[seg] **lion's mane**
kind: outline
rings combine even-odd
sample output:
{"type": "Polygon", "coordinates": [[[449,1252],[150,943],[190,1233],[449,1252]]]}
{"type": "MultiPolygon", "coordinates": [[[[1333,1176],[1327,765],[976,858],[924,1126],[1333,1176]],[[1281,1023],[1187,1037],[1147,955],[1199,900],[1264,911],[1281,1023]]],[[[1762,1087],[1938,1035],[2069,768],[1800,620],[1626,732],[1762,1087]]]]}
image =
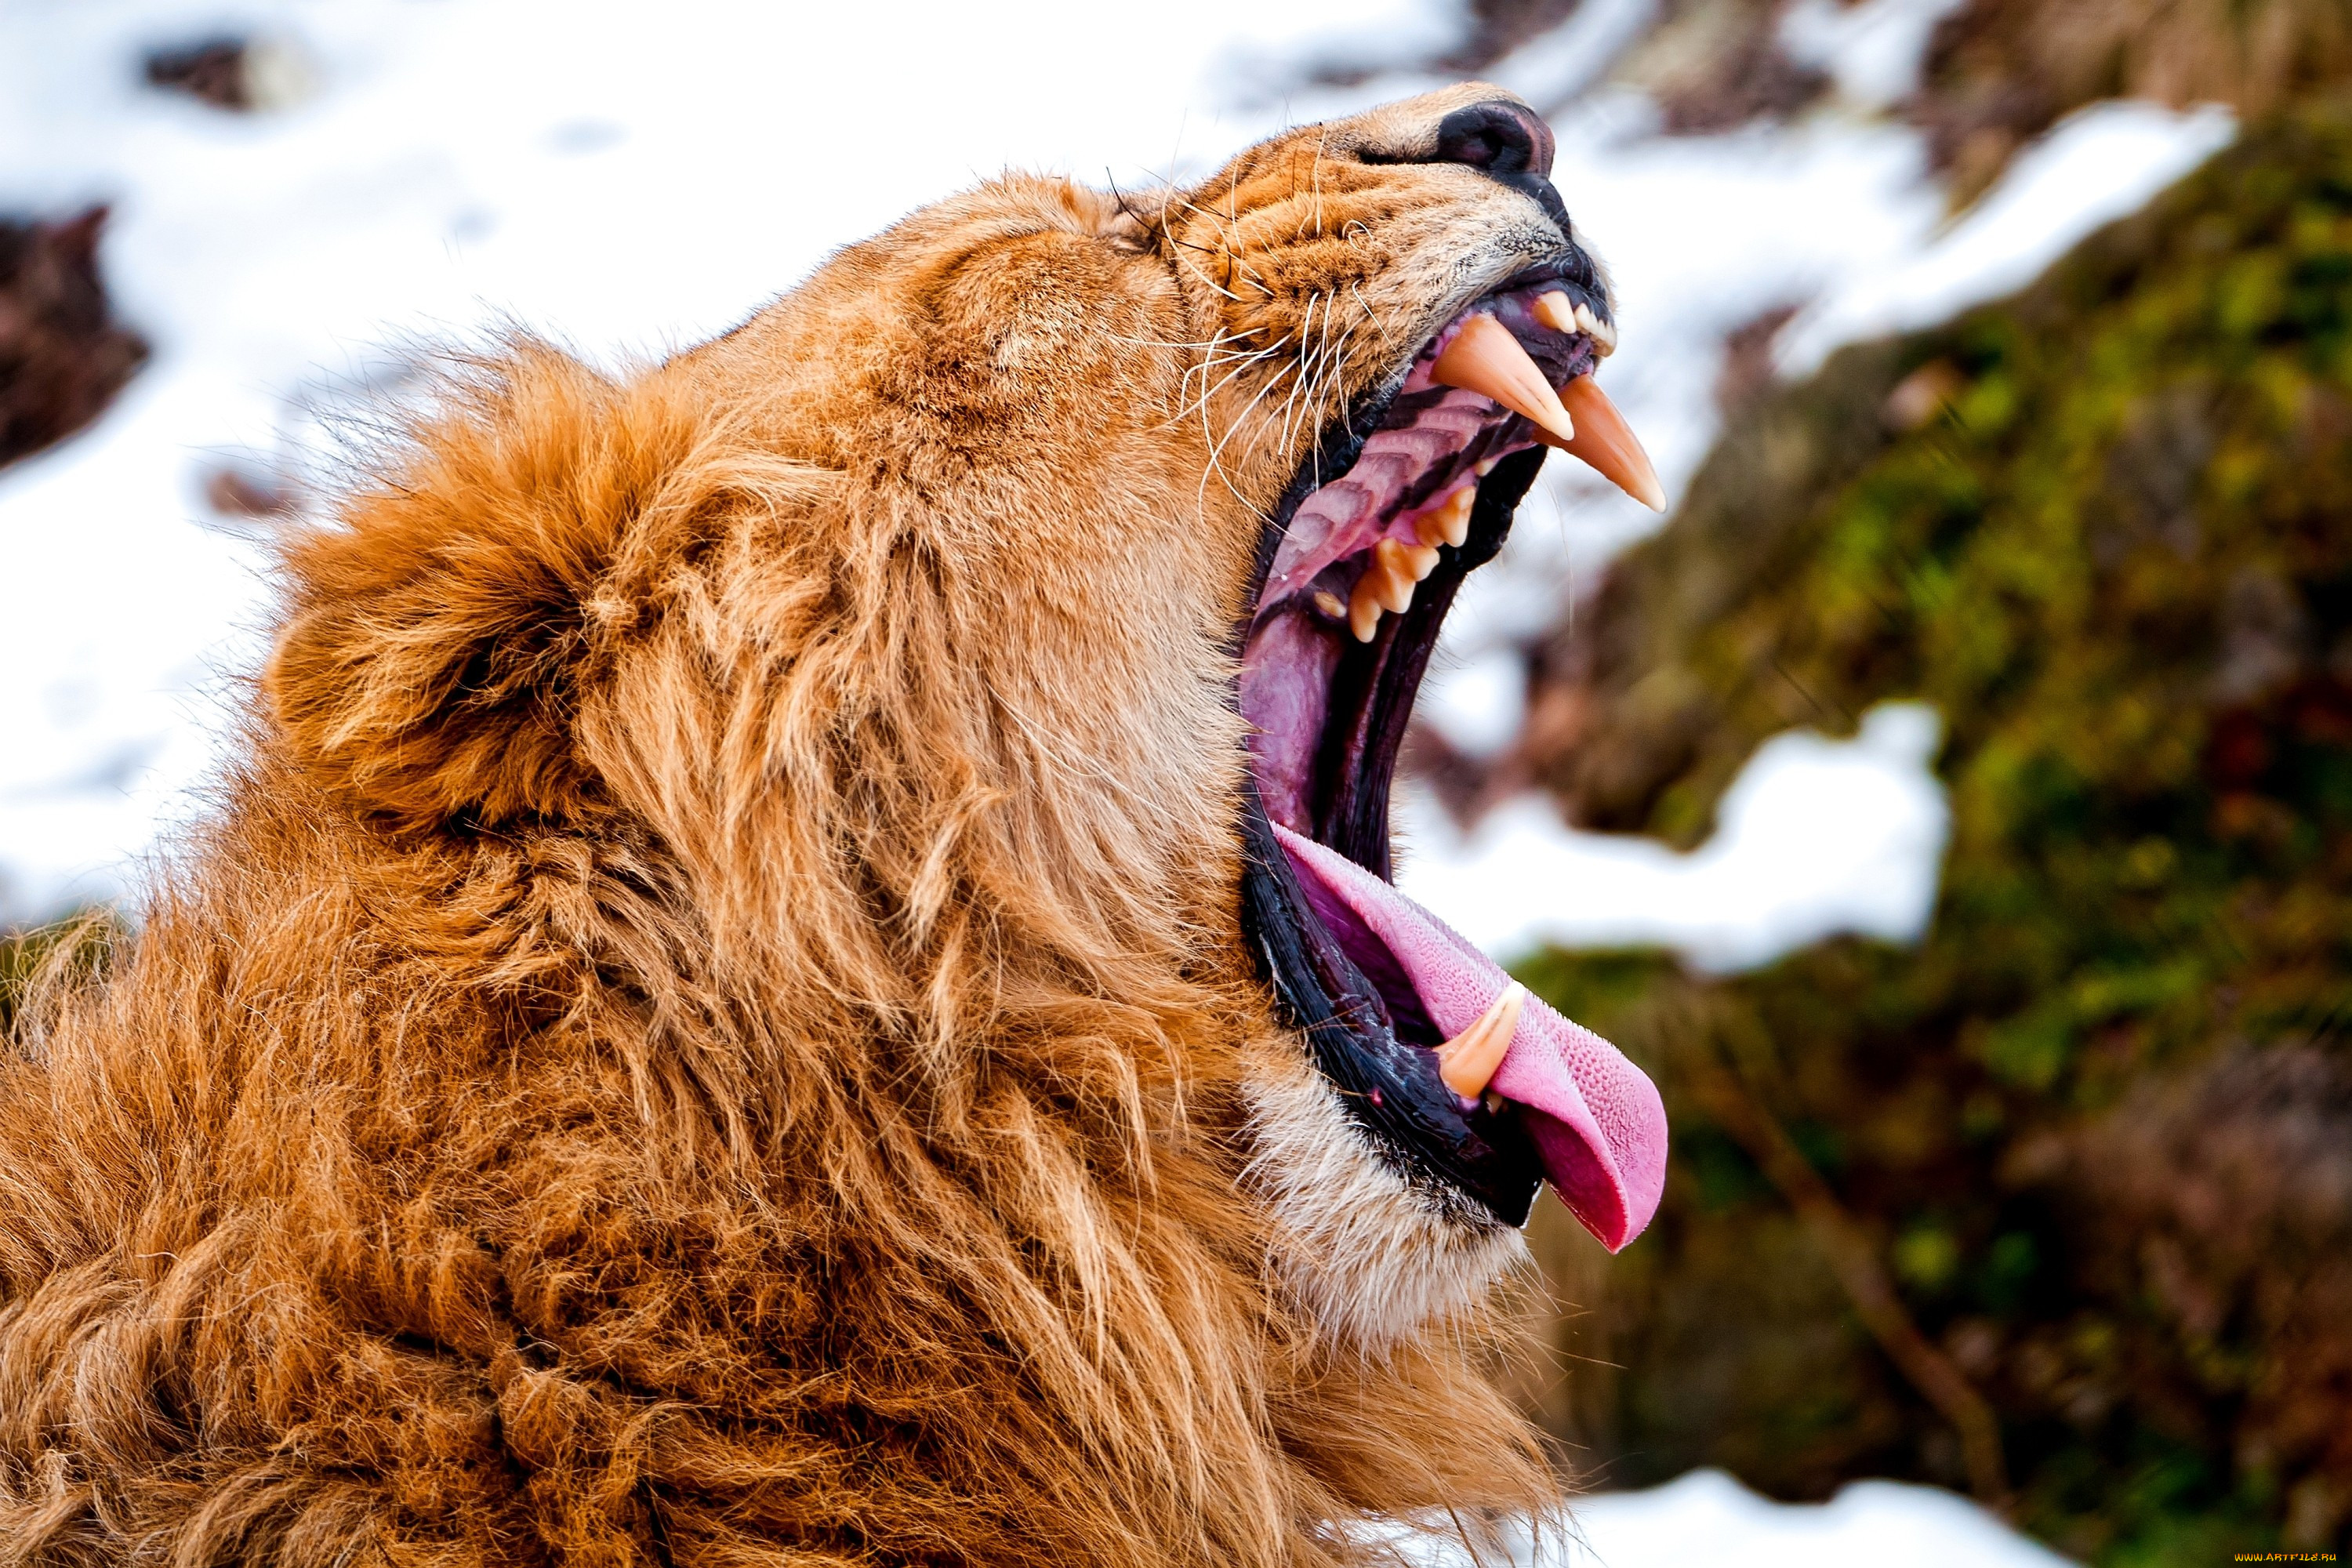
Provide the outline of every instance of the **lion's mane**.
{"type": "MultiPolygon", "coordinates": [[[[1364,1515],[1527,1510],[1552,1489],[1543,1455],[1482,1370],[1504,1329],[1456,1311],[1374,1352],[1334,1340],[1268,1267],[1276,1215],[1249,1196],[1243,1087],[1256,1060],[1295,1059],[1236,937],[1234,816],[1242,755],[1227,648],[1264,507],[1296,451],[1213,457],[1199,370],[1206,295],[1132,210],[1063,181],[1007,177],[848,251],[742,330],[662,364],[611,375],[522,337],[454,367],[320,521],[286,541],[276,647],[210,819],[158,865],[139,931],[46,978],[0,1067],[0,1563],[207,1564],[1302,1563],[1358,1556],[1364,1515]]],[[[1344,182],[1323,181],[1320,234],[1348,221],[1344,182]]]]}

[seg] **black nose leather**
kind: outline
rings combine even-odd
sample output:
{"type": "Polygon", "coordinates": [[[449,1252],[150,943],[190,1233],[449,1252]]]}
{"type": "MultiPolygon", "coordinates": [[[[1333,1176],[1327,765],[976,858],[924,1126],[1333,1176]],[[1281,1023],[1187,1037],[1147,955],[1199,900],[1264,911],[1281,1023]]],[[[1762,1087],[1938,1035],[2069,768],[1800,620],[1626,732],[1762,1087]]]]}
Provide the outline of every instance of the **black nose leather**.
{"type": "Polygon", "coordinates": [[[1475,169],[1533,199],[1557,225],[1565,238],[1571,231],[1565,203],[1548,177],[1554,163],[1555,142],[1550,128],[1527,106],[1508,100],[1490,100],[1453,110],[1439,122],[1434,150],[1422,162],[1459,163],[1475,169]]]}
{"type": "Polygon", "coordinates": [[[1550,128],[1527,106],[1506,100],[1492,100],[1454,110],[1439,122],[1435,153],[1429,161],[1458,163],[1500,176],[1530,174],[1541,178],[1549,175],[1554,161],[1555,142],[1550,128]]]}

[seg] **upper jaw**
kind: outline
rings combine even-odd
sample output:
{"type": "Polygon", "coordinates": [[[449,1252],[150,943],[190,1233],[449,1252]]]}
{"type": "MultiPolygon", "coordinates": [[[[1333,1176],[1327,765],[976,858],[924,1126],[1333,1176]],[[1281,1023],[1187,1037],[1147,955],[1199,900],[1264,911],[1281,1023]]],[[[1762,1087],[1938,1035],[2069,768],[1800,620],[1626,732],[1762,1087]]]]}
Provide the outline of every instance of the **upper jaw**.
{"type": "Polygon", "coordinates": [[[1529,352],[1563,383],[1572,374],[1590,373],[1597,360],[1614,353],[1617,334],[1613,303],[1597,266],[1580,247],[1566,242],[1540,260],[1491,272],[1455,285],[1425,316],[1426,330],[1416,340],[1395,347],[1366,388],[1328,426],[1315,435],[1302,458],[1293,481],[1272,516],[1273,531],[1285,531],[1298,499],[1345,473],[1354,460],[1364,437],[1374,430],[1417,366],[1425,363],[1434,346],[1470,315],[1495,301],[1557,291],[1568,296],[1571,310],[1580,305],[1592,323],[1596,353],[1572,372],[1541,336],[1522,334],[1529,352]]]}
{"type": "Polygon", "coordinates": [[[1575,243],[1562,240],[1548,257],[1504,271],[1496,270],[1457,286],[1425,317],[1428,328],[1419,339],[1393,350],[1361,391],[1321,429],[1304,436],[1304,451],[1265,516],[1235,644],[1237,652],[1248,632],[1276,551],[1287,534],[1298,507],[1308,496],[1349,474],[1417,366],[1424,363],[1434,344],[1486,302],[1512,296],[1535,297],[1546,292],[1559,291],[1586,320],[1591,352],[1572,360],[1537,334],[1522,337],[1533,355],[1558,384],[1591,371],[1615,350],[1617,336],[1613,302],[1597,263],[1575,243]]]}

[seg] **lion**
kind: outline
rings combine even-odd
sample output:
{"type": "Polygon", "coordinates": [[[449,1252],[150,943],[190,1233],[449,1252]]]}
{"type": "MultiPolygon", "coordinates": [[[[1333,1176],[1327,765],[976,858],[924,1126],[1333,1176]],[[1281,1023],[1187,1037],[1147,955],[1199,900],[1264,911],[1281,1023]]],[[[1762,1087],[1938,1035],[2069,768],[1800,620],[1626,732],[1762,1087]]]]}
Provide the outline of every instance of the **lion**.
{"type": "Polygon", "coordinates": [[[1616,338],[1609,288],[1549,181],[1550,133],[1524,102],[1475,84],[1273,138],[1197,185],[1139,195],[1013,174],[911,215],[711,342],[617,374],[519,333],[458,362],[280,551],[275,638],[211,814],[158,864],[137,932],[39,982],[0,1071],[0,1562],[20,1564],[1327,1564],[1365,1560],[1417,1529],[1476,1540],[1558,1506],[1559,1473],[1492,1375],[1512,1338],[1487,1295],[1526,1254],[1518,1229],[1543,1180],[1612,1249],[1656,1206],[1665,1132],[1656,1091],[1622,1056],[1549,1009],[1390,884],[1390,775],[1421,672],[1459,583],[1495,552],[1548,447],[1562,447],[1654,503],[1655,476],[1591,375],[1616,338]]]}

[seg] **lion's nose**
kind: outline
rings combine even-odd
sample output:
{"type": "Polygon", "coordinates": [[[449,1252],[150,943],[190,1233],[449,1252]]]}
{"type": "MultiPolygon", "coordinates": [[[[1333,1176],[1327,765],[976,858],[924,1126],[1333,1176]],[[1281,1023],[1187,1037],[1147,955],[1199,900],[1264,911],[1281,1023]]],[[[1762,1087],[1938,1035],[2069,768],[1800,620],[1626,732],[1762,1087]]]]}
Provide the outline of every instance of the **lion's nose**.
{"type": "Polygon", "coordinates": [[[1434,151],[1428,162],[1462,163],[1501,177],[1524,174],[1544,177],[1550,174],[1556,147],[1551,129],[1527,105],[1508,100],[1492,100],[1455,110],[1440,121],[1434,151]]]}
{"type": "Polygon", "coordinates": [[[1530,196],[1567,236],[1571,228],[1563,200],[1549,178],[1554,161],[1555,142],[1551,129],[1530,107],[1515,100],[1496,99],[1475,102],[1450,111],[1439,122],[1433,145],[1418,162],[1459,163],[1480,171],[1499,183],[1530,196]]]}

